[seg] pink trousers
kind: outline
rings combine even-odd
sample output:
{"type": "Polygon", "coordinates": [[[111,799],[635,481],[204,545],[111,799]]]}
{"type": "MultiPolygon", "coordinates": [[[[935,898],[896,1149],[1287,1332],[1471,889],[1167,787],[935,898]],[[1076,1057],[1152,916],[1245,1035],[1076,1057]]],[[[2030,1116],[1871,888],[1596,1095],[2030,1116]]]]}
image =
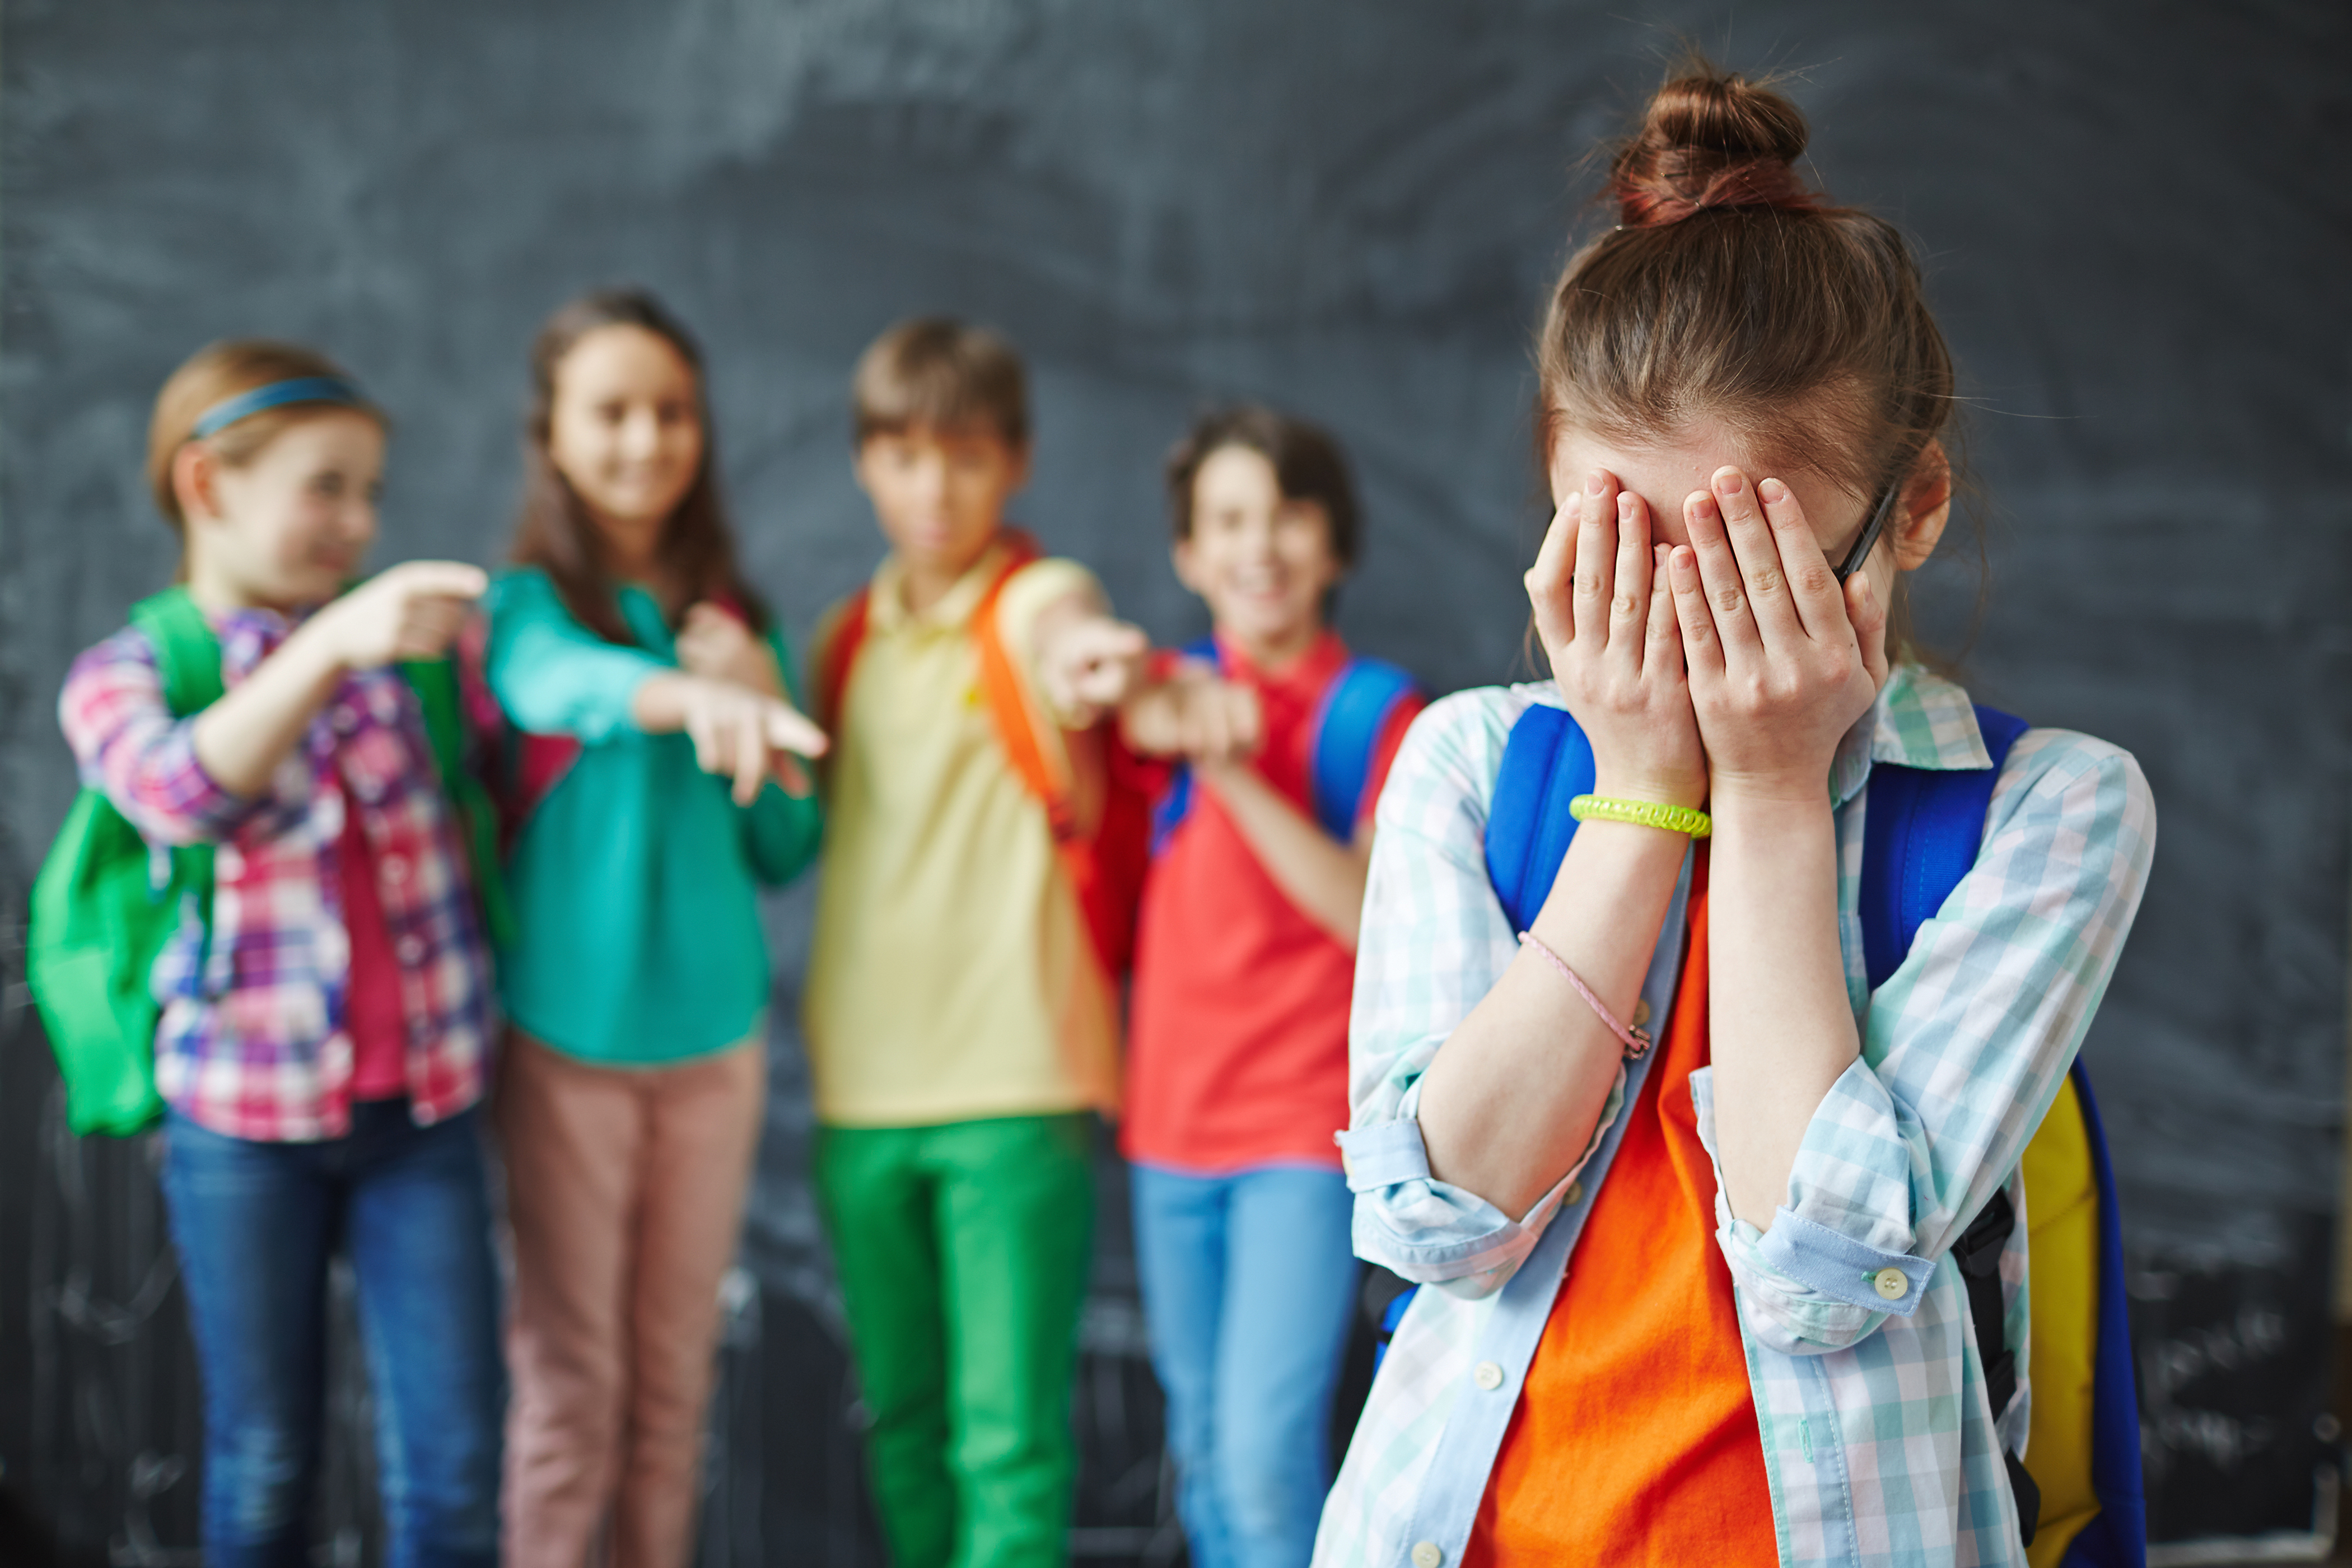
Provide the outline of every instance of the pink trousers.
{"type": "Polygon", "coordinates": [[[736,1252],[745,1191],[762,1121],[766,1057],[758,1040],[668,1068],[611,1068],[579,1063],[517,1033],[509,1035],[493,1110],[504,1148],[515,1269],[507,1340],[512,1394],[507,1441],[503,1561],[511,1568],[581,1568],[601,1535],[610,1568],[681,1568],[691,1552],[705,1412],[713,1382],[720,1283],[736,1252]]]}

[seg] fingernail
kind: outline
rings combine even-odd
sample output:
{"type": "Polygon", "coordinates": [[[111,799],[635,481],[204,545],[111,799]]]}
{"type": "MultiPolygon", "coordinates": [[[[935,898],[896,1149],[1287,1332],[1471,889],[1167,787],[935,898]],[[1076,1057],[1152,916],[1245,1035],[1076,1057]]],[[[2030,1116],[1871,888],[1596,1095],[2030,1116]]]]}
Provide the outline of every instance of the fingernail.
{"type": "Polygon", "coordinates": [[[1638,498],[1630,492],[1621,492],[1618,498],[1618,512],[1621,520],[1631,521],[1634,515],[1638,498]]]}
{"type": "Polygon", "coordinates": [[[1735,469],[1729,472],[1728,478],[1718,477],[1716,488],[1727,496],[1736,496],[1744,492],[1746,481],[1743,474],[1735,469]]]}
{"type": "Polygon", "coordinates": [[[1605,472],[1595,468],[1588,474],[1586,481],[1586,490],[1591,495],[1597,498],[1605,493],[1607,483],[1605,472]]]}
{"type": "Polygon", "coordinates": [[[1788,493],[1786,487],[1776,479],[1768,478],[1760,482],[1758,488],[1762,500],[1769,504],[1778,504],[1787,499],[1788,493]]]}

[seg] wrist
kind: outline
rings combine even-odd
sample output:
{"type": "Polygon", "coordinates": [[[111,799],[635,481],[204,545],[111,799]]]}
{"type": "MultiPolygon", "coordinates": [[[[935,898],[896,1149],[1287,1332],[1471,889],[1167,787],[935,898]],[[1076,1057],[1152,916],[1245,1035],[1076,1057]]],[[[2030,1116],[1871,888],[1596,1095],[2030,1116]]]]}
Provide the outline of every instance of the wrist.
{"type": "Polygon", "coordinates": [[[274,658],[291,660],[313,678],[323,680],[338,679],[357,667],[345,647],[334,621],[326,615],[318,615],[304,622],[280,645],[274,658]]]}
{"type": "Polygon", "coordinates": [[[1709,810],[1719,835],[1727,831],[1770,831],[1827,819],[1832,815],[1826,785],[1816,780],[1809,790],[1789,781],[1767,787],[1746,782],[1737,785],[1719,780],[1710,798],[1709,810]]]}
{"type": "Polygon", "coordinates": [[[1666,775],[1633,773],[1597,769],[1591,795],[1609,798],[1637,801],[1662,805],[1697,808],[1708,799],[1708,784],[1704,775],[1682,780],[1666,775]]]}

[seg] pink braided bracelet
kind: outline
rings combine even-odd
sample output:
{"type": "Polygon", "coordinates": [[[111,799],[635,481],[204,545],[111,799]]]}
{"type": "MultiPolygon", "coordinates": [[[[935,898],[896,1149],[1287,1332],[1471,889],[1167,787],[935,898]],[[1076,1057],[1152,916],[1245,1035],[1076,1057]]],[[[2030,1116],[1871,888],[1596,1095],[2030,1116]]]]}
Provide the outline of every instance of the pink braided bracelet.
{"type": "Polygon", "coordinates": [[[1607,1026],[1624,1044],[1624,1059],[1636,1061],[1647,1053],[1653,1043],[1651,1037],[1640,1027],[1627,1028],[1561,958],[1546,944],[1528,931],[1520,931],[1517,939],[1523,946],[1536,952],[1559,973],[1607,1026]]]}

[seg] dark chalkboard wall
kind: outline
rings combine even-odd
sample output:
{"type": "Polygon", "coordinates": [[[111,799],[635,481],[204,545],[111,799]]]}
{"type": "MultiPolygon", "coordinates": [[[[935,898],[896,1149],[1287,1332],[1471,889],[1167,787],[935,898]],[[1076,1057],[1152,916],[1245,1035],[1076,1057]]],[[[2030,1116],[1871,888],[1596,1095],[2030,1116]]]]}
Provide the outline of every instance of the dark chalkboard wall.
{"type": "MultiPolygon", "coordinates": [[[[10,921],[72,786],[50,708],[67,661],[169,574],[173,554],[138,479],[147,400],[171,365],[205,339],[257,331],[316,341],[350,363],[397,416],[383,556],[497,557],[514,490],[524,344],[546,309],[587,283],[640,279],[664,291],[709,340],[723,453],[751,569],[798,633],[875,563],[879,547],[848,475],[844,382],[856,350],[897,315],[948,309],[1001,324],[1033,357],[1041,436],[1026,519],[1099,570],[1122,608],[1171,638],[1200,624],[1164,565],[1156,459],[1202,400],[1263,395],[1330,423],[1360,465],[1371,542],[1340,616],[1350,637],[1446,689],[1513,673],[1535,518],[1527,441],[1528,334],[1579,208],[1575,156],[1638,98],[1678,33],[1743,64],[1794,67],[1830,188],[1896,215],[1920,240],[1967,383],[1973,468],[1989,502],[1991,600],[1969,663],[1980,696],[2130,746],[2155,783],[2163,841],[2144,914],[2090,1043],[2125,1185],[2155,1528],[2164,1540],[2312,1528],[2345,1056],[2347,640],[2347,15],[2338,5],[1651,5],[1495,0],[1195,0],[1181,5],[1000,0],[504,4],[473,0],[211,0],[202,5],[11,0],[0,29],[0,882],[10,921]]],[[[38,1027],[11,984],[0,1079],[0,1463],[73,1542],[146,1563],[192,1560],[194,1383],[142,1146],[77,1147],[59,1131],[38,1027]]],[[[791,1023],[810,905],[805,888],[776,902],[778,1087],[728,1343],[707,1561],[871,1562],[829,1279],[803,1175],[807,1110],[791,1023]]],[[[1086,1555],[1167,1562],[1172,1550],[1121,1226],[1109,1223],[1087,1331],[1086,1555]]],[[[325,1527],[341,1561],[364,1555],[364,1446],[340,1439],[325,1527]]],[[[1975,579],[1946,571],[1922,586],[1930,626],[1965,633],[1975,579]]],[[[365,1394],[340,1382],[346,1435],[365,1394]]]]}

